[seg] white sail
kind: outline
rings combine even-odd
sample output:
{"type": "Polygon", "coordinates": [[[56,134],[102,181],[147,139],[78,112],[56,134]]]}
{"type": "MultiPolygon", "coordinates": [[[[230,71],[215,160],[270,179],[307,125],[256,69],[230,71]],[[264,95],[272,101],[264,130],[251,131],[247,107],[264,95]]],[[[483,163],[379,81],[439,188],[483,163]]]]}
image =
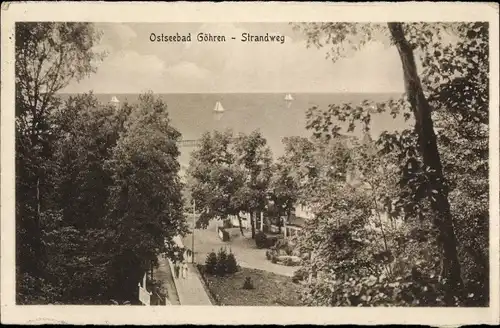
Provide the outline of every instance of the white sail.
{"type": "Polygon", "coordinates": [[[111,100],[110,101],[111,103],[118,104],[119,102],[119,101],[116,96],[113,96],[111,100]]]}
{"type": "Polygon", "coordinates": [[[216,112],[224,112],[224,109],[222,105],[218,100],[214,108],[215,113],[216,112]]]}
{"type": "Polygon", "coordinates": [[[287,94],[285,97],[286,102],[287,101],[291,101],[294,100],[291,94],[287,94]]]}

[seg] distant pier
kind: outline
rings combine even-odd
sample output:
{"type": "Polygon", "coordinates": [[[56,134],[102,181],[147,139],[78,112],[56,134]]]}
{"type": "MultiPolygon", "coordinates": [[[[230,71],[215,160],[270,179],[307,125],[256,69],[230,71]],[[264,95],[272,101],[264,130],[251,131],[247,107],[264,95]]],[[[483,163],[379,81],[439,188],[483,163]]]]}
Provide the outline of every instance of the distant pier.
{"type": "Polygon", "coordinates": [[[190,140],[181,140],[177,141],[177,145],[180,147],[196,147],[200,145],[200,140],[198,139],[192,139],[190,140]]]}
{"type": "MultiPolygon", "coordinates": [[[[200,146],[201,142],[200,139],[188,139],[186,140],[179,140],[177,141],[177,145],[180,147],[196,147],[200,146]]],[[[233,141],[237,139],[238,138],[232,138],[233,141]]]]}

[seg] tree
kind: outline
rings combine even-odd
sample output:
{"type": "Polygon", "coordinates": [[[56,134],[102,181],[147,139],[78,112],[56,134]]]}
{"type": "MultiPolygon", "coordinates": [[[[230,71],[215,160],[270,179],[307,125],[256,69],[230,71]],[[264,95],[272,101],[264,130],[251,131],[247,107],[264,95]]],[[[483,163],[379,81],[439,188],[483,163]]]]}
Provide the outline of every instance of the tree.
{"type": "Polygon", "coordinates": [[[298,196],[298,185],[291,175],[291,168],[287,164],[282,156],[279,161],[272,166],[272,170],[273,174],[270,183],[270,197],[276,210],[276,214],[278,218],[278,224],[279,232],[281,232],[282,223],[281,222],[281,218],[284,214],[289,222],[291,214],[294,209],[298,196]]]}
{"type": "Polygon", "coordinates": [[[235,138],[231,129],[224,132],[207,133],[202,136],[200,147],[191,154],[189,173],[191,184],[190,188],[193,195],[203,212],[200,217],[200,225],[207,226],[210,219],[217,218],[226,219],[230,215],[238,217],[240,224],[240,231],[243,236],[240,212],[251,213],[252,239],[255,235],[255,216],[257,211],[263,211],[267,203],[267,189],[270,177],[270,167],[272,159],[270,150],[261,134],[256,131],[249,135],[240,134],[235,138]]]}
{"type": "Polygon", "coordinates": [[[61,209],[65,224],[84,229],[101,227],[100,220],[106,215],[109,192],[108,188],[113,182],[111,173],[104,168],[102,163],[110,159],[112,152],[118,141],[120,133],[124,133],[124,123],[128,116],[129,106],[125,104],[123,110],[117,111],[111,106],[101,106],[93,94],[70,97],[62,108],[56,110],[52,116],[54,134],[60,136],[53,144],[54,152],[54,161],[58,164],[55,173],[55,186],[57,207],[61,209]]]}
{"type": "Polygon", "coordinates": [[[336,280],[347,281],[349,277],[370,274],[373,269],[369,248],[363,243],[369,234],[363,229],[371,215],[369,198],[363,191],[346,183],[346,177],[350,168],[351,152],[343,138],[333,138],[329,140],[312,137],[310,151],[306,154],[302,153],[301,160],[297,164],[307,173],[301,187],[303,191],[299,201],[311,208],[315,215],[309,219],[303,230],[299,235],[298,248],[302,254],[309,254],[302,266],[311,279],[306,288],[306,302],[313,305],[346,305],[346,302],[335,301],[336,293],[329,292],[321,285],[330,281],[328,273],[332,272],[336,280]]]}
{"type": "MultiPolygon", "coordinates": [[[[171,127],[165,105],[150,94],[140,96],[138,105],[130,106],[126,103],[120,110],[99,104],[92,94],[70,97],[62,107],[51,114],[53,133],[58,136],[52,144],[54,169],[50,177],[54,187],[51,206],[42,212],[41,219],[42,242],[45,246],[44,280],[39,283],[38,289],[27,293],[21,288],[18,299],[22,303],[105,304],[111,299],[134,301],[137,282],[162,253],[174,259],[181,253],[172,240],[173,236],[185,233],[186,229],[183,218],[177,158],[179,154],[176,144],[179,133],[171,127]]],[[[32,284],[33,280],[27,277],[26,282],[32,284]]]]}
{"type": "MultiPolygon", "coordinates": [[[[463,298],[463,284],[461,276],[461,268],[457,251],[458,244],[453,225],[453,217],[450,210],[449,191],[445,181],[441,156],[439,152],[432,114],[432,108],[417,71],[415,57],[417,51],[428,57],[436,57],[435,48],[443,43],[447,33],[463,35],[460,31],[460,24],[420,23],[390,23],[385,25],[377,24],[337,23],[307,24],[300,26],[308,36],[310,43],[319,47],[323,46],[323,40],[332,47],[331,54],[334,60],[345,54],[343,45],[350,45],[352,49],[357,50],[373,39],[378,32],[390,36],[392,43],[398,49],[403,69],[407,101],[415,122],[413,133],[409,131],[402,135],[382,136],[388,141],[400,149],[405,162],[402,171],[403,177],[401,182],[411,189],[406,195],[414,196],[412,201],[404,201],[406,210],[413,208],[422,208],[415,205],[427,200],[434,214],[427,216],[432,219],[439,232],[437,240],[441,251],[442,269],[442,276],[447,283],[447,304],[454,304],[457,298],[463,298]]],[[[332,123],[331,115],[343,121],[349,121],[349,130],[353,130],[356,121],[362,121],[368,130],[371,114],[389,109],[396,115],[402,111],[406,118],[410,116],[405,107],[405,101],[400,101],[374,105],[366,101],[359,107],[345,106],[330,106],[328,113],[322,117],[310,112],[310,127],[316,130],[316,133],[330,135],[339,132],[339,127],[332,123]]],[[[463,58],[461,68],[469,64],[474,65],[468,58],[463,58]]],[[[425,60],[422,65],[427,65],[431,72],[438,74],[425,60]]],[[[411,214],[418,215],[424,213],[420,210],[411,214]]],[[[448,63],[452,58],[446,55],[448,63]]]]}
{"type": "Polygon", "coordinates": [[[113,255],[102,249],[112,249],[106,217],[108,212],[109,189],[113,182],[112,175],[102,164],[109,159],[123,129],[123,124],[128,115],[128,106],[117,112],[113,107],[100,105],[92,94],[69,97],[62,107],[54,111],[51,116],[53,134],[58,137],[52,142],[54,169],[49,177],[54,189],[51,206],[43,212],[41,218],[42,240],[45,246],[46,256],[45,276],[60,293],[55,299],[66,304],[77,303],[96,303],[116,296],[108,293],[106,286],[115,280],[107,275],[107,264],[113,255]]]}
{"type": "Polygon", "coordinates": [[[443,162],[443,169],[449,181],[451,210],[456,222],[457,237],[460,241],[459,254],[463,269],[462,273],[467,289],[468,304],[484,306],[489,300],[489,262],[488,258],[489,222],[489,202],[488,198],[489,182],[488,174],[489,140],[488,128],[489,116],[489,54],[488,39],[489,35],[487,23],[459,24],[456,34],[461,35],[455,45],[437,45],[433,52],[429,51],[423,59],[426,68],[422,73],[422,79],[429,95],[429,101],[434,110],[434,116],[438,130],[438,140],[443,162]]]}
{"type": "MultiPolygon", "coordinates": [[[[451,214],[447,188],[444,181],[441,159],[438,149],[434,125],[431,114],[432,110],[424,94],[418,74],[413,53],[413,45],[406,39],[402,23],[389,23],[388,25],[391,35],[400,55],[403,67],[406,93],[415,118],[415,131],[418,137],[418,144],[423,163],[427,172],[427,188],[435,194],[431,199],[431,206],[436,213],[435,218],[435,223],[440,232],[439,241],[443,253],[442,264],[442,276],[449,280],[449,294],[455,296],[461,296],[462,283],[460,264],[457,251],[457,242],[453,225],[453,218],[451,214]]],[[[455,301],[450,298],[449,302],[455,301]]]]}
{"type": "Polygon", "coordinates": [[[311,168],[314,173],[303,186],[304,190],[302,201],[308,205],[314,213],[298,236],[298,246],[301,254],[308,254],[302,268],[310,276],[305,289],[305,300],[307,304],[324,306],[395,305],[442,305],[440,294],[435,291],[435,281],[419,278],[419,271],[436,275],[433,265],[434,257],[432,241],[432,231],[425,222],[415,223],[404,221],[400,211],[391,208],[394,203],[394,196],[400,192],[396,185],[398,164],[397,157],[392,153],[381,156],[375,143],[367,138],[363,141],[342,137],[333,137],[328,141],[324,138],[313,140],[314,150],[302,158],[309,158],[302,166],[311,168]]]}
{"type": "MultiPolygon", "coordinates": [[[[102,58],[102,54],[97,53],[92,49],[101,36],[90,23],[22,23],[16,24],[15,47],[16,130],[16,256],[21,276],[31,275],[35,280],[43,277],[44,255],[40,223],[43,213],[50,205],[53,187],[49,178],[55,168],[51,158],[53,150],[52,143],[56,136],[52,130],[51,113],[60,103],[55,93],[66,86],[71,81],[80,79],[96,70],[96,65],[102,58]]],[[[22,285],[22,279],[18,280],[22,285]]]]}
{"type": "Polygon", "coordinates": [[[233,215],[238,217],[240,222],[240,230],[243,235],[240,213],[243,207],[243,201],[241,197],[244,184],[244,172],[235,164],[235,156],[232,144],[233,135],[232,131],[228,130],[224,132],[215,131],[213,134],[205,133],[200,140],[201,144],[199,148],[192,152],[188,173],[189,189],[201,213],[198,223],[199,226],[206,227],[210,219],[217,218],[226,219],[228,216],[233,215]]]}
{"type": "Polygon", "coordinates": [[[255,224],[256,216],[258,211],[264,211],[267,204],[267,192],[271,173],[272,153],[265,139],[259,131],[254,131],[249,135],[240,134],[236,139],[234,149],[236,155],[235,162],[245,173],[245,185],[240,196],[241,202],[243,206],[243,210],[251,215],[252,238],[255,238],[255,224]]]}
{"type": "Polygon", "coordinates": [[[180,166],[178,161],[179,151],[176,143],[181,134],[171,126],[166,105],[150,93],[139,96],[139,102],[133,109],[125,124],[125,129],[105,166],[112,174],[114,182],[110,189],[110,207],[108,215],[109,230],[115,236],[114,253],[111,265],[118,282],[114,287],[117,292],[124,289],[129,292],[135,289],[142,274],[150,268],[151,262],[155,262],[160,253],[177,260],[176,254],[182,253],[173,241],[173,237],[186,234],[187,229],[183,214],[182,187],[179,175],[180,166]]]}
{"type": "MultiPolygon", "coordinates": [[[[307,177],[311,172],[312,165],[310,165],[313,161],[313,156],[315,149],[314,140],[302,137],[285,137],[282,141],[285,148],[285,152],[284,156],[278,162],[287,163],[290,167],[290,174],[297,183],[305,182],[307,177]]],[[[303,188],[299,188],[300,191],[303,188]]]]}

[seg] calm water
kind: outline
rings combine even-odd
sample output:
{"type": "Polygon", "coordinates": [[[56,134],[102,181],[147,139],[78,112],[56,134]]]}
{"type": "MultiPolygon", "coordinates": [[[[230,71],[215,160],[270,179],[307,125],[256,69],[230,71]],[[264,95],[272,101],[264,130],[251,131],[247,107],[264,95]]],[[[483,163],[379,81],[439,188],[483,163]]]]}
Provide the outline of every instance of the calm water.
{"type": "MultiPolygon", "coordinates": [[[[206,131],[231,129],[236,133],[248,133],[254,130],[260,130],[267,140],[273,152],[275,158],[283,154],[282,138],[288,136],[310,136],[310,132],[305,129],[306,122],[305,117],[306,110],[314,105],[324,109],[330,104],[339,104],[348,102],[356,104],[365,99],[381,101],[393,98],[399,98],[399,94],[293,94],[294,100],[289,107],[284,100],[285,94],[158,94],[167,103],[172,123],[182,134],[183,139],[197,139],[206,131]],[[217,101],[220,101],[225,110],[222,114],[216,114],[213,110],[217,101]]],[[[402,119],[393,119],[389,114],[381,114],[372,118],[372,134],[376,135],[385,130],[392,131],[406,126],[402,119]]],[[[104,103],[109,102],[112,96],[116,96],[122,103],[126,102],[133,103],[137,101],[139,94],[96,94],[97,98],[104,103]]],[[[182,147],[181,164],[187,165],[191,148],[182,147]]],[[[356,131],[355,136],[360,134],[356,131]]]]}

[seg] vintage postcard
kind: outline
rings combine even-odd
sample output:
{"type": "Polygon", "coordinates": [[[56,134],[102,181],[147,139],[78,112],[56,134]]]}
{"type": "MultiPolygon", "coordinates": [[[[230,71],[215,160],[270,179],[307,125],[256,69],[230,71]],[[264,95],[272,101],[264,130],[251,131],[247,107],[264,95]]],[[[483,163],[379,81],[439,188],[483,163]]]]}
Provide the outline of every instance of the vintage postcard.
{"type": "Polygon", "coordinates": [[[1,210],[1,323],[142,324],[420,324],[434,325],[493,324],[499,322],[499,189],[498,4],[481,3],[85,3],[2,3],[1,210]]]}

